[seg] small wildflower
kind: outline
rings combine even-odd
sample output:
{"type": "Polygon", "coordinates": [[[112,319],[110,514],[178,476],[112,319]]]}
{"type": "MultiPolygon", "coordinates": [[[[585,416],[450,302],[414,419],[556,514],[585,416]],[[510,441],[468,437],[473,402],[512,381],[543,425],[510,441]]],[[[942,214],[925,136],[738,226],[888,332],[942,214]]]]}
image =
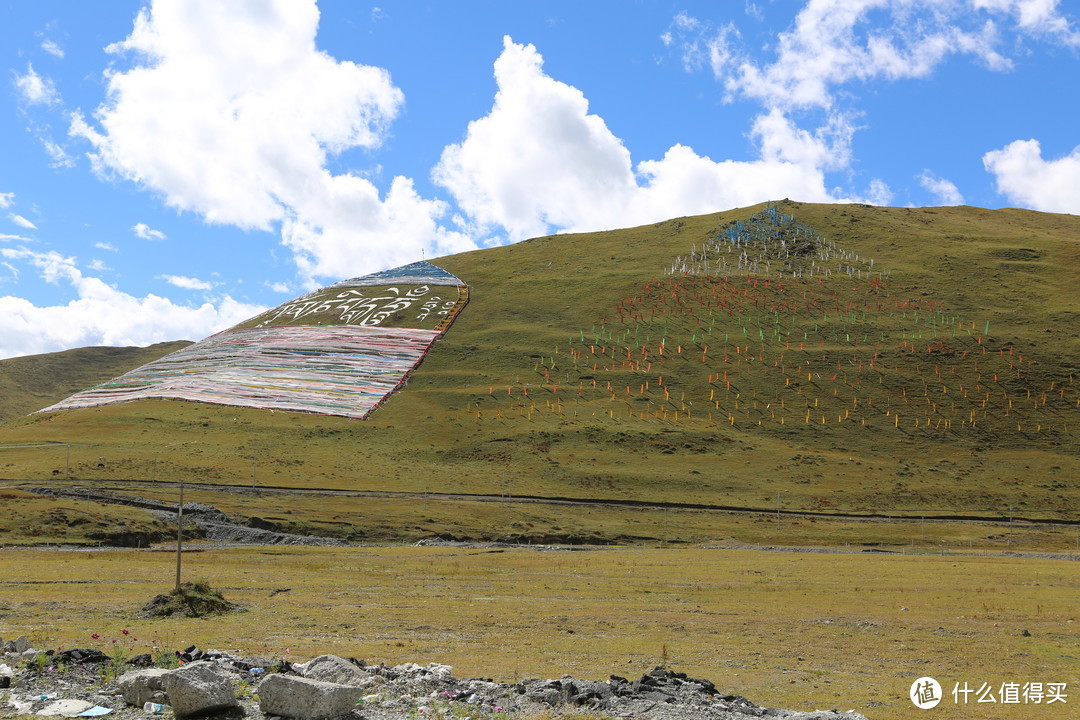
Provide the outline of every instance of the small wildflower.
{"type": "Polygon", "coordinates": [[[91,634],[91,638],[96,640],[100,638],[100,635],[96,633],[91,634]]]}
{"type": "Polygon", "coordinates": [[[123,635],[129,635],[130,633],[131,632],[127,629],[122,629],[121,631],[123,635]]]}

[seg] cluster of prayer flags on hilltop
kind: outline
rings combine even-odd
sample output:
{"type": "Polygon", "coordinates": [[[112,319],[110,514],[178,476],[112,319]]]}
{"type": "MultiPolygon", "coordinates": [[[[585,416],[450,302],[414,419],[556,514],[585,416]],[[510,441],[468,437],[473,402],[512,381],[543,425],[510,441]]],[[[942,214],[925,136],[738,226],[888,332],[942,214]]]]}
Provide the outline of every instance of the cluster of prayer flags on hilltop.
{"type": "Polygon", "coordinates": [[[874,261],[840,248],[771,206],[744,223],[733,222],[674,264],[668,277],[649,279],[639,291],[619,300],[597,326],[570,335],[558,372],[554,361],[536,364],[543,380],[532,385],[544,391],[537,400],[527,385],[506,388],[512,404],[505,411],[552,412],[561,415],[718,423],[726,425],[857,425],[871,430],[892,429],[956,435],[971,432],[1069,433],[1080,421],[1072,376],[1056,376],[1035,364],[1023,349],[990,337],[990,322],[966,319],[942,302],[908,288],[893,287],[886,271],[873,271],[874,261]],[[734,248],[754,261],[731,273],[716,259],[734,248]],[[851,272],[791,272],[829,259],[850,265],[851,272]],[[769,273],[769,259],[784,261],[769,273]]]}

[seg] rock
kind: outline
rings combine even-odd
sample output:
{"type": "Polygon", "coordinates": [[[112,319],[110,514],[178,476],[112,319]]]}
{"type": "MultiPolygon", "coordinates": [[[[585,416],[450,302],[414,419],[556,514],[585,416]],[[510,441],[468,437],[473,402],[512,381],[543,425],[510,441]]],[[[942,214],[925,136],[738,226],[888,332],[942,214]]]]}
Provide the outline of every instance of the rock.
{"type": "Polygon", "coordinates": [[[570,698],[569,703],[575,705],[596,704],[609,698],[615,693],[609,683],[583,680],[576,680],[576,692],[570,698]]]}
{"type": "Polygon", "coordinates": [[[337,684],[359,686],[370,684],[371,679],[369,675],[349,661],[338,656],[328,654],[317,657],[301,666],[301,675],[305,678],[318,681],[337,684]]]}
{"type": "Polygon", "coordinates": [[[407,677],[427,679],[431,678],[444,681],[452,678],[452,667],[447,665],[436,663],[431,663],[425,667],[414,663],[404,663],[391,669],[397,675],[403,675],[407,677]]]}
{"type": "Polygon", "coordinates": [[[169,704],[168,696],[164,688],[162,677],[169,671],[162,669],[144,669],[126,672],[116,682],[126,703],[133,706],[140,707],[149,702],[165,704],[169,704]]]}
{"type": "Polygon", "coordinates": [[[706,679],[688,678],[687,682],[699,685],[702,689],[702,691],[710,695],[715,695],[717,692],[715,685],[712,681],[706,679]]]}
{"type": "Polygon", "coordinates": [[[193,663],[162,674],[162,684],[177,718],[191,717],[233,708],[238,705],[232,683],[226,678],[216,672],[207,663],[193,663]]]}
{"type": "Polygon", "coordinates": [[[93,649],[72,649],[59,652],[54,656],[57,663],[68,664],[90,664],[106,662],[111,659],[99,650],[93,649]]]}
{"type": "Polygon", "coordinates": [[[452,679],[453,667],[448,665],[436,663],[431,663],[424,669],[429,673],[441,680],[448,680],[452,679]]]}
{"type": "Polygon", "coordinates": [[[675,701],[675,698],[665,692],[657,690],[650,690],[641,693],[637,696],[641,699],[648,700],[657,703],[671,703],[675,701]]]}
{"type": "Polygon", "coordinates": [[[268,676],[258,687],[259,707],[264,714],[304,720],[314,720],[342,715],[354,709],[363,696],[363,690],[357,687],[319,681],[306,678],[280,674],[268,676]]]}
{"type": "Polygon", "coordinates": [[[30,649],[31,645],[28,639],[24,634],[14,640],[10,640],[2,644],[3,652],[10,653],[21,654],[30,649]]]}
{"type": "Polygon", "coordinates": [[[63,699],[52,702],[35,713],[36,715],[46,717],[76,717],[81,713],[93,707],[93,703],[81,700],[73,699],[63,699]]]}
{"type": "Polygon", "coordinates": [[[146,652],[132,657],[128,662],[129,665],[138,668],[146,668],[153,667],[154,663],[152,656],[146,652]]]}

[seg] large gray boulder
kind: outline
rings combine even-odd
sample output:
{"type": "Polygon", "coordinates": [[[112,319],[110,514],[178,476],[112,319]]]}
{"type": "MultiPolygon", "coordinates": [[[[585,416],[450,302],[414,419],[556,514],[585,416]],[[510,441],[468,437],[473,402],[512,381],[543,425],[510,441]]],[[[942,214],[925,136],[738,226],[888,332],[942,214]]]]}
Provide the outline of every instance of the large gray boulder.
{"type": "Polygon", "coordinates": [[[25,635],[22,635],[17,638],[3,643],[3,651],[7,653],[15,653],[20,655],[30,649],[31,649],[31,644],[25,635]]]}
{"type": "Polygon", "coordinates": [[[213,669],[210,663],[195,662],[167,672],[162,675],[162,684],[177,718],[191,717],[221,711],[238,706],[233,685],[229,679],[213,669]]]}
{"type": "Polygon", "coordinates": [[[371,683],[371,677],[351,662],[338,656],[328,654],[314,658],[302,666],[301,674],[304,678],[343,685],[364,686],[371,683]]]}
{"type": "Polygon", "coordinates": [[[259,707],[264,714],[300,720],[317,720],[339,716],[351,711],[363,697],[364,690],[360,687],[337,684],[282,674],[268,676],[258,687],[259,707]]]}
{"type": "Polygon", "coordinates": [[[125,672],[116,682],[126,703],[133,706],[141,707],[148,702],[164,704],[169,704],[168,696],[163,685],[163,676],[170,671],[156,668],[150,668],[125,672]]]}

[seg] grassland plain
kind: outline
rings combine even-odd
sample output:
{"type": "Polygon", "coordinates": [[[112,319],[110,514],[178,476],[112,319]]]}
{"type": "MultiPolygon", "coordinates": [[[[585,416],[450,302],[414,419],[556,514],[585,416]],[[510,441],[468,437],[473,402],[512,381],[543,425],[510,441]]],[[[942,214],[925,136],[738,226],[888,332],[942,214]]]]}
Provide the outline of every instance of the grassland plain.
{"type": "MultiPolygon", "coordinates": [[[[0,527],[5,545],[97,541],[109,533],[167,532],[143,510],[28,495],[20,484],[79,484],[175,502],[178,479],[188,482],[187,497],[284,529],[368,540],[408,540],[440,534],[486,539],[560,538],[667,546],[560,552],[452,548],[199,549],[187,566],[252,611],[225,619],[136,626],[130,614],[171,577],[171,557],[156,552],[4,550],[0,634],[27,630],[69,647],[91,632],[116,637],[123,626],[147,636],[265,653],[333,651],[373,660],[450,662],[462,675],[631,675],[668,658],[668,663],[766,704],[796,708],[855,707],[876,718],[911,717],[907,688],[921,674],[951,683],[1070,682],[1078,678],[1075,560],[1001,555],[1005,551],[1075,553],[1080,467],[1077,439],[1080,218],[1023,211],[964,208],[893,209],[782,203],[778,207],[843,250],[855,272],[795,279],[785,287],[819,303],[820,318],[793,302],[770,318],[747,303],[798,299],[751,283],[763,273],[738,268],[705,287],[670,272],[675,262],[698,263],[702,247],[761,206],[606,233],[543,238],[437,261],[471,286],[470,303],[403,388],[366,421],[152,400],[14,419],[0,425],[0,527]],[[798,553],[740,549],[741,544],[903,548],[905,555],[798,553]],[[757,513],[603,505],[605,500],[757,507],[757,513]],[[520,495],[590,499],[597,505],[523,502],[520,495]],[[718,291],[737,311],[719,316],[701,289],[718,291]],[[352,492],[353,496],[302,494],[314,488],[352,492]],[[812,370],[804,382],[791,365],[810,361],[812,370]],[[956,514],[986,519],[960,523],[935,519],[956,514]],[[833,518],[790,515],[797,510],[838,513],[833,518]]],[[[949,717],[1056,717],[1054,707],[950,705],[949,717]]]]}
{"type": "MultiPolygon", "coordinates": [[[[14,479],[158,479],[265,485],[281,487],[534,495],[768,507],[835,510],[921,517],[959,513],[1001,518],[1076,520],[1080,381],[1073,382],[1078,360],[1080,218],[1015,210],[876,208],[784,203],[779,208],[859,260],[863,282],[888,278],[866,317],[853,318],[845,305],[827,320],[789,306],[773,325],[753,310],[711,319],[708,334],[691,308],[663,316],[619,321],[618,308],[629,299],[654,301],[676,258],[688,256],[736,220],[747,220],[761,207],[588,235],[550,237],[440,259],[438,264],[471,284],[471,302],[403,388],[367,421],[166,401],[150,401],[25,417],[0,426],[0,475],[14,479]],[[818,362],[807,382],[781,363],[818,362]],[[646,370],[638,348],[625,337],[632,327],[654,365],[646,370]],[[724,387],[727,369],[740,373],[736,386],[724,387]],[[667,356],[657,356],[660,339],[667,340],[667,356]]],[[[832,303],[854,302],[860,277],[838,274],[810,280],[830,289],[832,303]]],[[[748,282],[753,272],[730,272],[731,282],[748,282]]]]}
{"type": "Polygon", "coordinates": [[[249,612],[205,619],[137,620],[133,615],[151,596],[169,586],[175,568],[171,552],[107,550],[81,552],[3,549],[4,578],[0,581],[0,636],[28,632],[40,647],[68,647],[107,646],[116,638],[128,654],[189,644],[301,661],[326,651],[376,662],[446,662],[459,677],[481,676],[510,681],[532,677],[637,675],[659,664],[713,680],[722,692],[741,694],[760,704],[797,709],[856,709],[877,720],[900,720],[916,713],[907,696],[912,681],[927,674],[939,680],[947,693],[939,715],[952,718],[1062,718],[1074,715],[1076,679],[1080,670],[1076,639],[1078,577],[1073,563],[1035,558],[835,554],[719,549],[592,548],[577,551],[511,548],[371,547],[198,549],[184,559],[188,577],[205,579],[249,612]],[[976,687],[988,683],[997,698],[1003,683],[1067,683],[1072,693],[1065,704],[954,704],[951,692],[956,682],[976,687]]]}

